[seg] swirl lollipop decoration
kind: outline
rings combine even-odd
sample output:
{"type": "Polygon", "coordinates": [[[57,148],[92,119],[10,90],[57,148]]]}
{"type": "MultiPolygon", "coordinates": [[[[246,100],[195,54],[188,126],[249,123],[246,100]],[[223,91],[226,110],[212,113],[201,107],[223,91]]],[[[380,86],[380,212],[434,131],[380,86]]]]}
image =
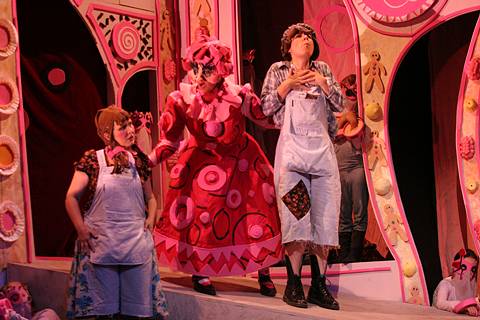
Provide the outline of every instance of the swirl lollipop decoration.
{"type": "Polygon", "coordinates": [[[131,23],[127,21],[122,21],[114,26],[112,31],[112,35],[111,42],[113,49],[115,55],[118,60],[125,62],[135,58],[139,52],[140,42],[140,35],[138,31],[135,26],[131,23]]]}

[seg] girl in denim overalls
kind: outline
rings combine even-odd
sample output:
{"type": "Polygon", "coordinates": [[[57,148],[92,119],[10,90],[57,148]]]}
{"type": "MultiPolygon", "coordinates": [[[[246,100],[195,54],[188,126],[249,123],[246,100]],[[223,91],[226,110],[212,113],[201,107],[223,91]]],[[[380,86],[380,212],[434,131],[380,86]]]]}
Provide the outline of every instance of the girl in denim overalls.
{"type": "Polygon", "coordinates": [[[167,315],[166,302],[161,287],[153,246],[152,231],[155,220],[156,201],[152,194],[149,178],[151,171],[148,167],[148,158],[135,144],[135,132],[129,113],[113,106],[98,111],[96,118],[97,132],[106,144],[106,148],[98,151],[91,150],[86,152],[80,161],[75,164],[75,173],[66,197],[66,209],[77,231],[78,235],[70,280],[67,311],[67,318],[88,317],[112,318],[116,314],[146,318],[164,319],[167,315]],[[79,199],[86,190],[88,195],[86,206],[82,213],[79,206],[79,199]],[[146,215],[145,200],[148,204],[148,214],[146,215]]]}
{"type": "Polygon", "coordinates": [[[266,76],[262,91],[262,104],[265,115],[272,116],[281,131],[276,151],[274,171],[276,192],[281,221],[282,242],[285,246],[287,255],[286,260],[288,275],[288,280],[283,299],[286,303],[298,307],[307,308],[307,301],[329,309],[339,310],[339,304],[332,296],[325,284],[325,271],[328,249],[338,246],[338,222],[341,194],[338,168],[332,142],[336,132],[336,123],[333,111],[342,111],[343,100],[338,83],[336,83],[327,65],[319,61],[313,61],[319,56],[319,49],[314,30],[308,25],[299,23],[288,27],[282,38],[282,51],[285,61],[275,63],[270,68],[266,76]],[[304,294],[300,277],[301,271],[302,255],[307,247],[311,254],[312,285],[306,300],[304,294]]]}

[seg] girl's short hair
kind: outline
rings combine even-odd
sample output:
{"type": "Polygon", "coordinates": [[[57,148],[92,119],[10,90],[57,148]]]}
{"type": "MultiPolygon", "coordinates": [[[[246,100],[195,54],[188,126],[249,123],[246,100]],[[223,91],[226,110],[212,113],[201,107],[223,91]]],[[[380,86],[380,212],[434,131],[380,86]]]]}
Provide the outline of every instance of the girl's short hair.
{"type": "Polygon", "coordinates": [[[310,25],[303,23],[298,23],[290,26],[285,30],[281,39],[281,52],[283,59],[287,61],[291,61],[291,56],[289,51],[290,49],[292,40],[296,34],[301,33],[305,34],[311,37],[314,44],[314,48],[311,58],[310,56],[310,61],[313,61],[317,59],[320,53],[320,49],[318,43],[315,31],[310,25]]]}

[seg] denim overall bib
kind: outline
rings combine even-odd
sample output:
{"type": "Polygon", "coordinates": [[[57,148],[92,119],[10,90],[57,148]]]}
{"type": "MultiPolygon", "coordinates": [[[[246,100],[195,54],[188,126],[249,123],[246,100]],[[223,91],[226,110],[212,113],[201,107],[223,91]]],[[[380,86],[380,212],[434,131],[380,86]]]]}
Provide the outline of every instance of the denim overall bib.
{"type": "Polygon", "coordinates": [[[99,174],[94,198],[91,206],[84,218],[86,225],[97,238],[92,240],[94,249],[90,254],[90,261],[95,264],[108,265],[136,265],[145,263],[152,256],[153,246],[153,241],[151,233],[144,229],[145,215],[145,205],[142,184],[134,163],[133,156],[128,152],[130,169],[120,174],[111,174],[113,167],[107,167],[104,150],[100,150],[96,152],[99,165],[99,174]]]}
{"type": "Polygon", "coordinates": [[[319,87],[313,87],[309,91],[291,90],[285,100],[285,115],[276,151],[274,171],[276,192],[278,197],[278,204],[282,226],[282,242],[286,243],[299,240],[312,242],[319,245],[338,246],[338,223],[341,192],[337,162],[333,144],[328,134],[327,107],[325,96],[319,87]],[[285,195],[294,192],[293,197],[302,196],[302,192],[298,193],[300,181],[304,186],[304,193],[308,193],[310,209],[303,215],[293,214],[282,199],[285,195]]]}

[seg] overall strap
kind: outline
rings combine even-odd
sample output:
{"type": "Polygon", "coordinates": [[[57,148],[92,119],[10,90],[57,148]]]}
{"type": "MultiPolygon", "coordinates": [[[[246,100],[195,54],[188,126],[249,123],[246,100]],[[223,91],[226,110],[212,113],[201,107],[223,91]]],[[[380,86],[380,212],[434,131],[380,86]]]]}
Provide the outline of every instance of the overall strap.
{"type": "Polygon", "coordinates": [[[97,150],[96,152],[97,158],[97,162],[98,160],[100,170],[105,167],[107,167],[107,163],[106,162],[104,149],[100,149],[102,150],[97,150]]]}

